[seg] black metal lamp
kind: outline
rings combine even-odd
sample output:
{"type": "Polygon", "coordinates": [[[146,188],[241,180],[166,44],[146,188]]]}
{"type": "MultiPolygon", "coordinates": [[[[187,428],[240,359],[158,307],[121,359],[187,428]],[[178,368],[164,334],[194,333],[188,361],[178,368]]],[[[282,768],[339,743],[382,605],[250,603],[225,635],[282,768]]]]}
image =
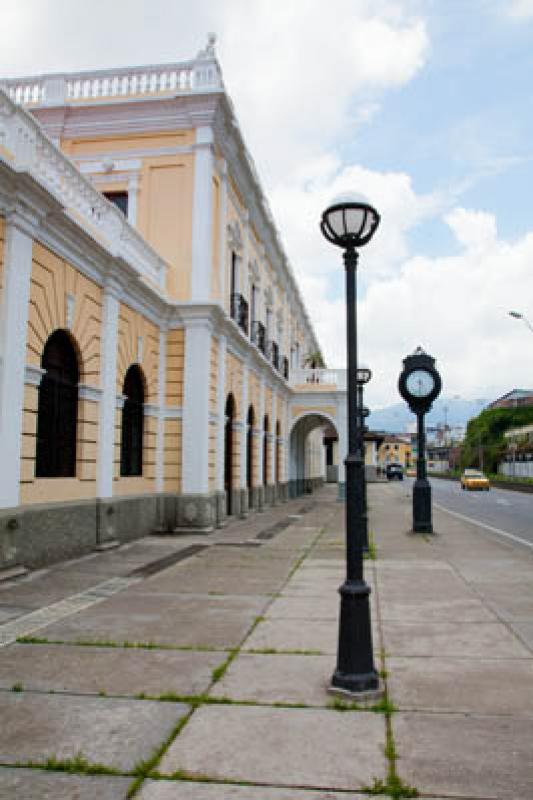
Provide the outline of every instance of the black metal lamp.
{"type": "Polygon", "coordinates": [[[369,547],[368,526],[368,513],[367,490],[365,459],[365,450],[364,435],[367,428],[364,423],[365,418],[369,416],[370,412],[363,404],[363,391],[364,387],[370,380],[372,376],[371,370],[366,367],[359,367],[356,372],[357,394],[357,402],[359,417],[359,427],[358,431],[360,438],[360,446],[363,457],[363,468],[360,472],[361,487],[360,490],[362,494],[363,500],[362,518],[363,522],[363,548],[364,552],[368,552],[369,547]]]}
{"type": "Polygon", "coordinates": [[[331,681],[333,687],[352,694],[376,690],[379,686],[379,678],[374,665],[369,600],[370,590],[363,577],[364,521],[364,497],[362,489],[364,477],[362,422],[358,410],[357,383],[358,379],[356,305],[356,271],[358,259],[357,249],[370,241],[380,221],[379,213],[365,201],[357,199],[334,203],[323,213],[320,226],[325,239],[345,250],[343,254],[346,272],[347,336],[348,388],[348,453],[345,460],[346,476],[346,579],[339,591],[341,597],[337,665],[331,681]]]}

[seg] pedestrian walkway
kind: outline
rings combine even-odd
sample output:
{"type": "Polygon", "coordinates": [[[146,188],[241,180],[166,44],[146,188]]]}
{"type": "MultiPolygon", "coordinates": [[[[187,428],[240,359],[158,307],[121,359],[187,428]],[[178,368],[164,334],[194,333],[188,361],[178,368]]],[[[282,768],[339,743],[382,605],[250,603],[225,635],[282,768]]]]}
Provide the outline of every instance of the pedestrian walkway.
{"type": "Polygon", "coordinates": [[[375,660],[387,693],[373,708],[359,708],[328,693],[337,648],[338,587],[344,576],[344,506],[336,501],[335,487],[286,503],[206,536],[154,537],[44,570],[0,588],[0,799],[107,800],[342,800],[369,796],[414,796],[415,791],[432,800],[455,797],[465,800],[532,800],[533,789],[533,556],[443,512],[435,512],[435,537],[409,534],[411,502],[404,485],[377,484],[369,487],[370,524],[374,546],[365,567],[371,595],[375,660]]]}

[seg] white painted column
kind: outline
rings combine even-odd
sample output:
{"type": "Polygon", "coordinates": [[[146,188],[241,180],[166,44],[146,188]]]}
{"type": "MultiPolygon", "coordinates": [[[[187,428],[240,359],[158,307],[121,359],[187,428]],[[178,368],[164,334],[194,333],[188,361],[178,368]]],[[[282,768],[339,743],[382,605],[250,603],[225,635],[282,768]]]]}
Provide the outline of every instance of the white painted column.
{"type": "Polygon", "coordinates": [[[23,221],[14,216],[6,219],[4,259],[3,288],[0,303],[0,451],[1,455],[0,508],[16,507],[20,501],[20,469],[27,331],[32,261],[32,248],[33,240],[23,221]]]}
{"type": "Polygon", "coordinates": [[[259,422],[258,426],[259,447],[258,482],[259,486],[263,486],[264,480],[263,451],[265,434],[264,429],[265,403],[265,383],[264,378],[261,378],[259,386],[259,422]]]}
{"type": "Polygon", "coordinates": [[[182,423],[182,490],[184,494],[207,494],[209,490],[208,469],[210,358],[211,352],[211,323],[205,319],[187,319],[185,323],[185,355],[182,423]]]}
{"type": "Polygon", "coordinates": [[[272,391],[271,416],[271,439],[269,444],[270,450],[271,476],[271,482],[274,486],[276,482],[275,475],[276,477],[276,440],[277,406],[275,390],[272,391]]]}
{"type": "Polygon", "coordinates": [[[218,492],[223,492],[225,487],[224,482],[225,477],[224,473],[225,465],[225,416],[226,394],[225,390],[226,380],[226,363],[227,341],[226,337],[221,335],[218,340],[218,363],[217,380],[218,384],[217,405],[218,418],[217,437],[216,468],[216,488],[218,492]]]}
{"type": "Polygon", "coordinates": [[[116,385],[119,305],[119,287],[114,285],[109,285],[104,288],[103,299],[103,317],[101,367],[101,386],[102,392],[100,406],[98,444],[97,485],[97,497],[107,498],[113,496],[115,425],[117,389],[116,385]]]}
{"type": "Polygon", "coordinates": [[[166,388],[166,353],[167,331],[166,326],[161,326],[159,334],[159,354],[158,377],[158,413],[156,447],[156,492],[164,492],[164,446],[165,424],[166,388]]]}
{"type": "Polygon", "coordinates": [[[196,128],[193,205],[192,250],[191,301],[202,302],[209,300],[211,295],[212,246],[213,166],[213,131],[208,125],[196,128]]]}
{"type": "Polygon", "coordinates": [[[224,160],[221,169],[220,220],[219,237],[220,241],[219,260],[219,275],[220,297],[221,305],[225,310],[229,310],[229,306],[230,300],[227,291],[227,216],[228,194],[228,177],[227,164],[224,160]]]}
{"type": "Polygon", "coordinates": [[[247,425],[248,403],[248,374],[249,370],[247,364],[243,364],[243,370],[242,393],[241,400],[242,418],[241,447],[241,467],[240,471],[241,483],[241,488],[244,489],[247,487],[247,425]]]}

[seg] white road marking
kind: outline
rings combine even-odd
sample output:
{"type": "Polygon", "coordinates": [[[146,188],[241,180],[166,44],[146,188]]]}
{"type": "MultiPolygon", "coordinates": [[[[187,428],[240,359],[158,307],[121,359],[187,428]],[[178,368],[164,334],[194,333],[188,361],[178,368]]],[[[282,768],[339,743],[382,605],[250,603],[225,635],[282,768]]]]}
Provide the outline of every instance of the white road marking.
{"type": "Polygon", "coordinates": [[[486,524],[477,520],[456,512],[452,511],[437,503],[433,505],[440,510],[453,516],[468,522],[516,542],[517,542],[529,548],[533,549],[533,543],[523,539],[510,533],[486,524]]]}
{"type": "Polygon", "coordinates": [[[500,505],[509,506],[510,504],[510,502],[508,500],[504,499],[496,499],[496,503],[500,505]]]}

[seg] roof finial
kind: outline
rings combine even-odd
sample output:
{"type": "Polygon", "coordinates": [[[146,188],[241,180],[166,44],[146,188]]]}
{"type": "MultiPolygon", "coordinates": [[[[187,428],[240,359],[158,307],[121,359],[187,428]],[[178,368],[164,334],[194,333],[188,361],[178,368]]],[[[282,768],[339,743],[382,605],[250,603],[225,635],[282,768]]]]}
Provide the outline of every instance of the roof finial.
{"type": "Polygon", "coordinates": [[[216,37],[216,33],[210,32],[207,37],[207,44],[205,49],[199,51],[197,58],[202,59],[214,59],[216,56],[215,51],[216,37]]]}

